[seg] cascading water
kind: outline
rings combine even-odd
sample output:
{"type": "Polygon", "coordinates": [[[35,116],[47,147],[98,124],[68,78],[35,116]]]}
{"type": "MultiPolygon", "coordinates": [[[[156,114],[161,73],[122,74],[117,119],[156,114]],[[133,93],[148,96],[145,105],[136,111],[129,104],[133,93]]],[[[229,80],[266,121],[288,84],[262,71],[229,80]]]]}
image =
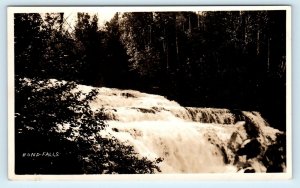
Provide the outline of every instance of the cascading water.
{"type": "MultiPolygon", "coordinates": [[[[122,90],[106,88],[98,88],[99,95],[89,104],[94,111],[101,109],[107,118],[108,128],[100,132],[102,135],[108,137],[114,137],[121,141],[134,147],[137,153],[142,157],[146,157],[151,160],[160,157],[164,160],[159,164],[162,173],[195,173],[226,172],[263,172],[267,171],[265,163],[266,159],[265,154],[269,146],[275,143],[277,137],[281,132],[269,126],[258,112],[237,111],[233,111],[226,109],[204,108],[183,107],[174,101],[168,100],[162,96],[149,94],[131,90],[122,90]]],[[[78,89],[86,93],[93,89],[92,87],[78,85],[78,89]]]]}

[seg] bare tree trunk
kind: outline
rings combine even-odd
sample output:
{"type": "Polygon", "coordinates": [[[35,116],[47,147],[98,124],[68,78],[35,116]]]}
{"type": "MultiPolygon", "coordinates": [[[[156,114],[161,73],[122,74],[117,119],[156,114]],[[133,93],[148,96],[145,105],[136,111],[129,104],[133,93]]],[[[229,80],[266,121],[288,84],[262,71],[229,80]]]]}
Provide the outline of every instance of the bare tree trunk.
{"type": "Polygon", "coordinates": [[[267,47],[268,45],[267,59],[267,72],[269,72],[270,66],[270,38],[268,38],[268,42],[267,47]]]}
{"type": "Polygon", "coordinates": [[[200,16],[198,11],[197,14],[197,26],[199,30],[200,24],[200,17],[199,19],[200,16]]]}
{"type": "Polygon", "coordinates": [[[152,42],[152,26],[150,24],[149,29],[149,44],[153,43],[152,42]]]}
{"type": "Polygon", "coordinates": [[[178,32],[177,28],[176,15],[175,18],[175,38],[176,52],[176,58],[178,64],[179,62],[179,53],[178,38],[178,32]]]}
{"type": "Polygon", "coordinates": [[[191,23],[190,14],[189,17],[189,34],[191,34],[191,23]]]}
{"type": "Polygon", "coordinates": [[[60,27],[60,31],[61,33],[62,29],[64,21],[64,13],[60,13],[60,22],[59,20],[60,27]]]}
{"type": "Polygon", "coordinates": [[[257,40],[256,43],[257,41],[256,52],[257,57],[260,53],[260,29],[258,25],[257,38],[257,40]]]}
{"type": "Polygon", "coordinates": [[[166,53],[166,69],[168,73],[169,64],[169,60],[168,47],[168,41],[166,32],[166,28],[164,26],[164,34],[163,45],[164,53],[166,53]]]}

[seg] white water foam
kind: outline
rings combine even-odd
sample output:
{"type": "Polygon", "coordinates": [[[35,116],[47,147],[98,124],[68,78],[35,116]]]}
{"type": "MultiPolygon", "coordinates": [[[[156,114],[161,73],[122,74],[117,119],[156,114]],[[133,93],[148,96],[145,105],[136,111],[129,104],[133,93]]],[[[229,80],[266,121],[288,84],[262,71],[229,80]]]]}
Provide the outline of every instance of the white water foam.
{"type": "MultiPolygon", "coordinates": [[[[132,90],[122,90],[110,88],[97,88],[99,93],[90,105],[93,110],[97,110],[101,109],[108,119],[108,129],[101,131],[101,135],[107,137],[114,137],[127,144],[132,145],[137,153],[141,156],[153,160],[159,157],[164,159],[159,165],[162,173],[181,173],[242,172],[248,168],[254,169],[257,172],[265,172],[266,168],[261,161],[262,157],[268,146],[275,142],[277,134],[282,133],[275,129],[271,128],[258,112],[251,112],[241,111],[239,117],[227,109],[202,108],[184,107],[180,106],[177,102],[169,100],[162,96],[144,93],[132,90]],[[240,149],[253,141],[258,139],[261,150],[256,157],[248,158],[245,154],[237,155],[240,149]],[[249,130],[256,130],[256,135],[249,135],[249,130]]],[[[77,90],[87,93],[95,88],[87,86],[78,85],[77,90]]]]}

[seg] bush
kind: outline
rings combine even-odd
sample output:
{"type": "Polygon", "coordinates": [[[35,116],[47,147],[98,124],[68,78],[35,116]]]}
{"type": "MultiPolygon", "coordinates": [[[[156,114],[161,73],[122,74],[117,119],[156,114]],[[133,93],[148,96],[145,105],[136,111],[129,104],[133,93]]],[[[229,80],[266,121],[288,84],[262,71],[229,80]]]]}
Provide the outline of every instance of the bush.
{"type": "Polygon", "coordinates": [[[157,165],[162,159],[151,161],[145,158],[139,158],[132,146],[128,146],[121,143],[116,138],[103,138],[97,133],[104,129],[108,125],[102,120],[106,118],[101,111],[95,113],[90,109],[89,102],[97,95],[97,91],[93,90],[89,93],[85,95],[79,91],[75,91],[76,85],[74,82],[60,82],[51,80],[23,79],[16,77],[15,86],[15,154],[16,158],[15,169],[16,174],[81,174],[122,173],[153,173],[160,170],[157,165]]]}

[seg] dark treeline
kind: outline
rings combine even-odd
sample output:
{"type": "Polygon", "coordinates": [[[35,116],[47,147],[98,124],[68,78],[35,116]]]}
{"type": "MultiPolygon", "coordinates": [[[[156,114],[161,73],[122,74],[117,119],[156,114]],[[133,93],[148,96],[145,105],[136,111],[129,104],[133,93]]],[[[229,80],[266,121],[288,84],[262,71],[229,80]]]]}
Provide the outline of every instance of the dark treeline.
{"type": "Polygon", "coordinates": [[[85,13],[78,13],[75,25],[67,23],[63,13],[55,13],[43,15],[37,14],[15,14],[15,70],[16,76],[33,78],[55,78],[65,80],[70,80],[87,85],[137,89],[143,91],[161,94],[186,106],[223,107],[232,109],[253,110],[260,111],[272,126],[285,131],[286,43],[286,11],[209,11],[207,12],[140,12],[116,13],[114,17],[101,28],[98,24],[98,16],[85,13]]]}

